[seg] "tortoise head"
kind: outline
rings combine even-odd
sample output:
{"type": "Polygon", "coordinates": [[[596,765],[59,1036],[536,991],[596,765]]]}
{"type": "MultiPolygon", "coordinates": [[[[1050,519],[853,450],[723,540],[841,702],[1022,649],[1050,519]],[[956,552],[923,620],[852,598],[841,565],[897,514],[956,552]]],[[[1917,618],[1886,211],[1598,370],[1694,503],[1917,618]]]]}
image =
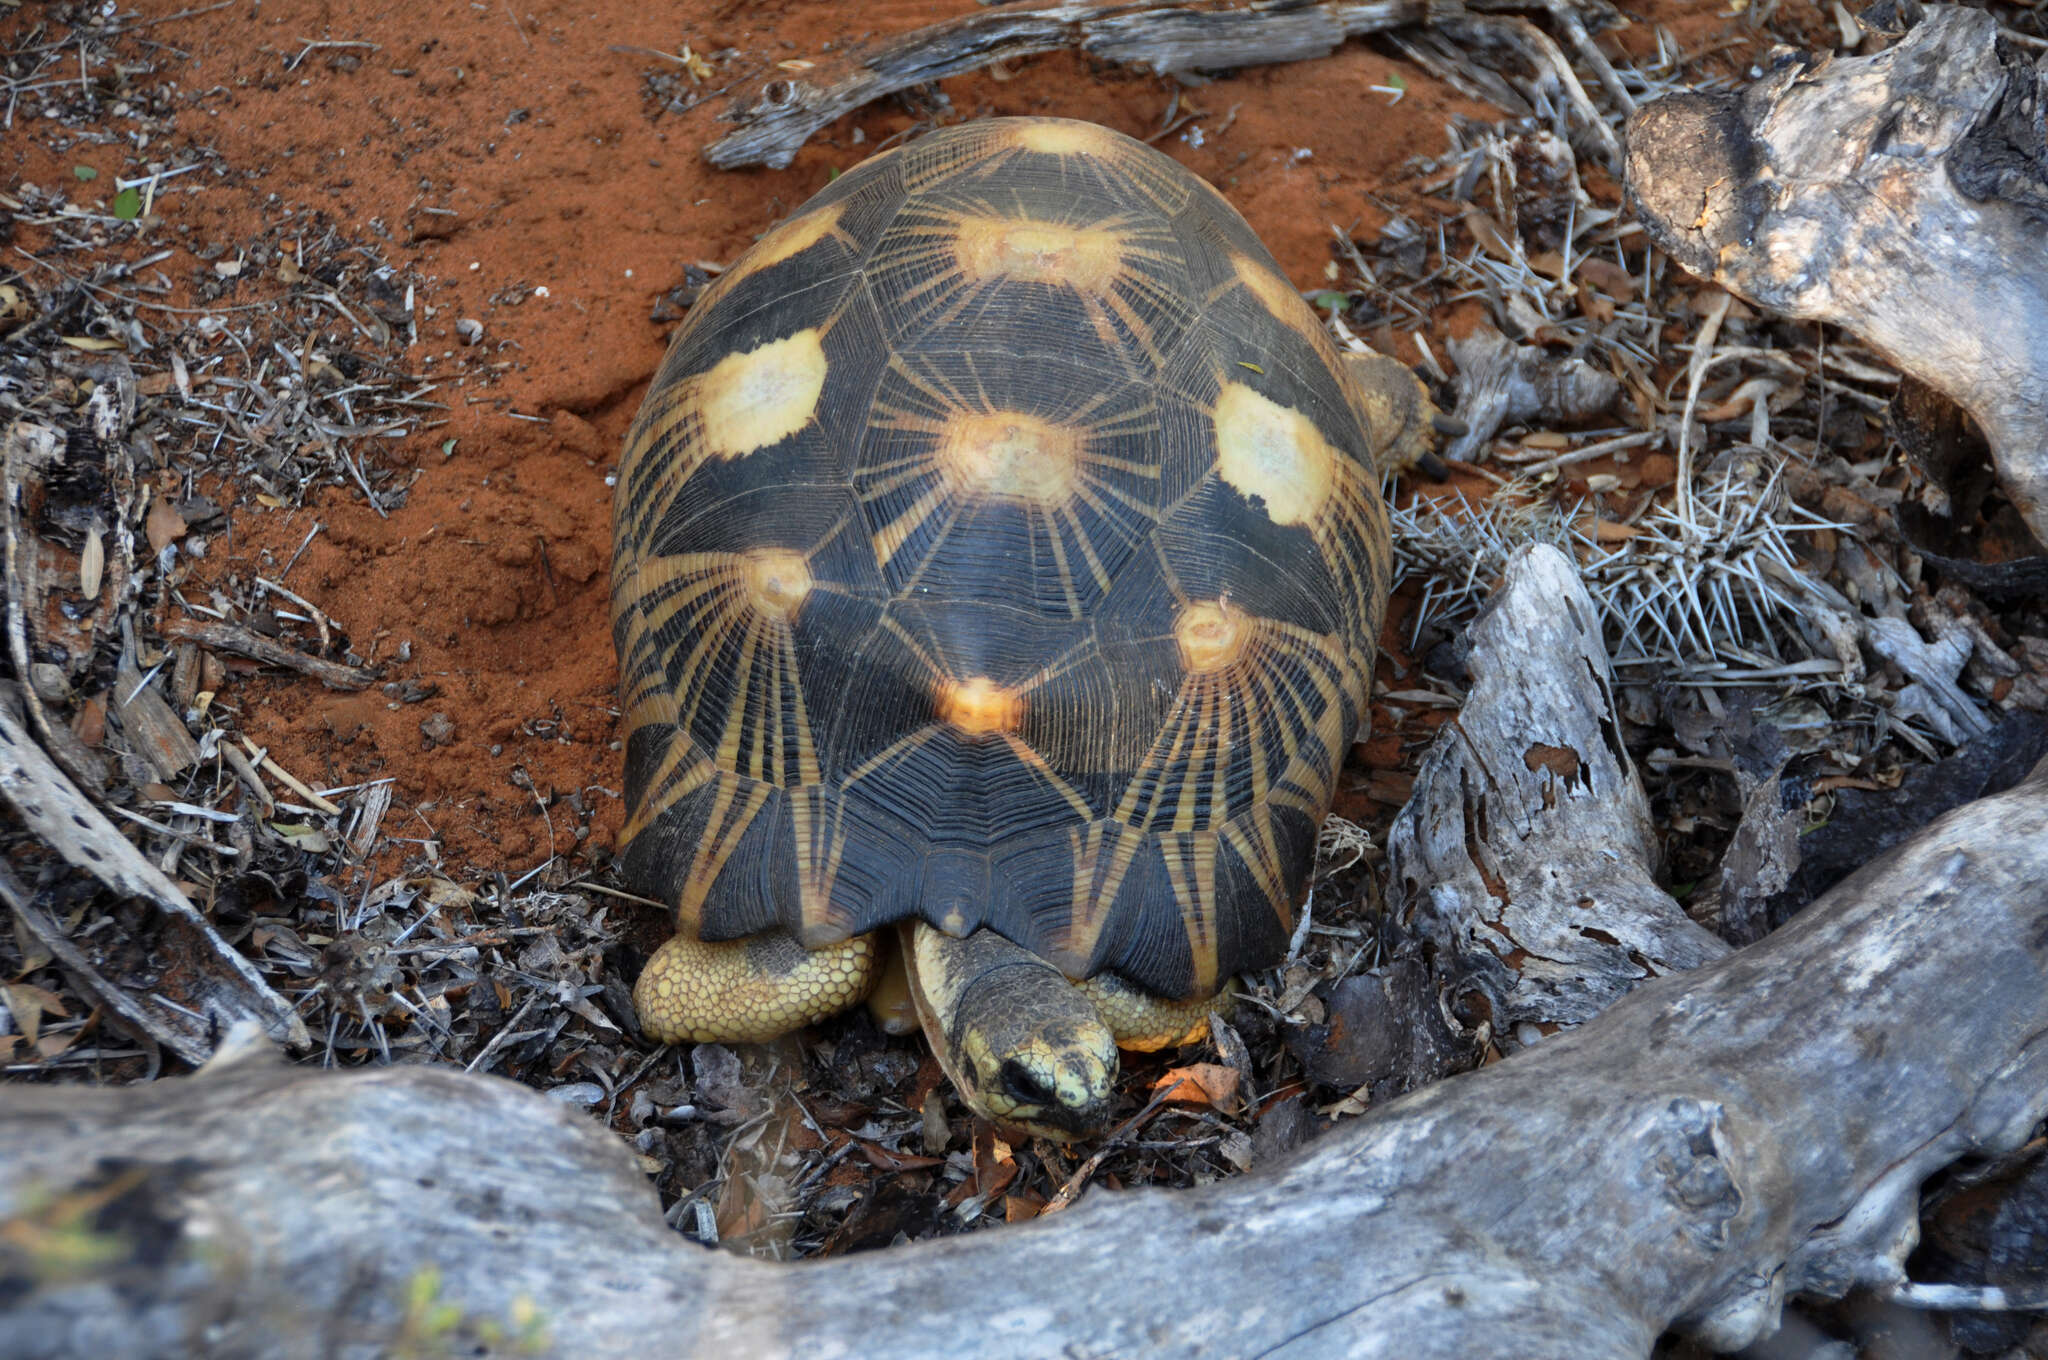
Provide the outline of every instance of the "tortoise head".
{"type": "Polygon", "coordinates": [[[970,1108],[991,1120],[1063,1142],[1099,1132],[1106,1125],[1119,1066],[1114,1034],[1086,996],[1047,961],[987,930],[956,940],[920,922],[909,929],[905,946],[913,994],[928,1037],[940,1062],[970,1108]]]}

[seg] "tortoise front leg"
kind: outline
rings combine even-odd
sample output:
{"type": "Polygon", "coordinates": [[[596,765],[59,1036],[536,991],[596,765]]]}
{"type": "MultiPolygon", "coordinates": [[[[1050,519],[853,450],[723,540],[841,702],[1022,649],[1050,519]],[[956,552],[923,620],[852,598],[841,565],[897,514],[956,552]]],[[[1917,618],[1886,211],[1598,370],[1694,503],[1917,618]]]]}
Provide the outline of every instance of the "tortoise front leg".
{"type": "Polygon", "coordinates": [[[1114,975],[1104,973],[1075,985],[1078,991],[1087,998],[1112,1031],[1119,1048],[1142,1052],[1199,1042],[1208,1036],[1211,1011],[1227,1011],[1235,983],[1228,983],[1215,994],[1183,1000],[1168,999],[1139,990],[1114,975]]]}
{"type": "Polygon", "coordinates": [[[778,931],[733,941],[706,943],[680,933],[663,945],[650,960],[633,990],[643,1033],[659,1042],[760,1042],[779,1037],[852,1006],[868,994],[881,970],[881,950],[873,936],[860,936],[827,948],[808,950],[788,934],[778,931]]]}

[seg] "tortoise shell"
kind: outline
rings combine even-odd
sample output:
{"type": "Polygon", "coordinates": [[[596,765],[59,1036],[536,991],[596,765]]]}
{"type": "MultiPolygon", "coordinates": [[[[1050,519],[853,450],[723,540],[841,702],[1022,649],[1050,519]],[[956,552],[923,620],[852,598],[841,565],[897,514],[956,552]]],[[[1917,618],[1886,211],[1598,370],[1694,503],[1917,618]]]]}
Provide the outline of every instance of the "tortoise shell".
{"type": "Polygon", "coordinates": [[[1389,536],[1359,394],[1317,319],[1237,212],[1201,179],[1139,142],[1083,122],[1000,118],[942,130],[848,171],[762,239],[700,298],[673,342],[630,433],[617,480],[612,598],[626,734],[625,875],[676,908],[679,928],[715,942],[782,926],[813,948],[916,915],[954,935],[989,926],[1080,979],[1105,969],[1163,997],[1193,996],[1282,956],[1342,755],[1362,718],[1389,575],[1389,536]]]}

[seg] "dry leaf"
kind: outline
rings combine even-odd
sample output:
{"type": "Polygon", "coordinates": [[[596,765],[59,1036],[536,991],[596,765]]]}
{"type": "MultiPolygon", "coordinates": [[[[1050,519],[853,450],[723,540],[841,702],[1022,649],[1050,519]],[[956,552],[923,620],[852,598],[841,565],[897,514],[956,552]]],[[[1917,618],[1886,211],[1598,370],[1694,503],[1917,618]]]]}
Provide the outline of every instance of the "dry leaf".
{"type": "Polygon", "coordinates": [[[1470,206],[1464,211],[1463,220],[1475,241],[1486,253],[1504,262],[1515,262],[1519,253],[1509,241],[1499,225],[1492,216],[1476,206],[1470,206]]]}
{"type": "Polygon", "coordinates": [[[55,956],[41,939],[31,932],[20,916],[12,916],[14,940],[17,952],[20,956],[20,966],[23,973],[31,973],[49,964],[55,956]]]}
{"type": "Polygon", "coordinates": [[[103,537],[96,528],[87,532],[80,560],[80,593],[88,599],[96,599],[100,592],[105,567],[105,551],[103,537]]]}
{"type": "Polygon", "coordinates": [[[1005,1196],[1003,1202],[1005,1221],[1011,1223],[1028,1221],[1038,1216],[1045,1204],[1044,1198],[1029,1190],[1010,1193],[1005,1196]]]}
{"type": "Polygon", "coordinates": [[[72,730],[82,744],[90,748],[96,748],[104,744],[106,736],[106,703],[104,695],[96,695],[86,700],[72,719],[72,730]]]}
{"type": "Polygon", "coordinates": [[[122,349],[125,347],[121,341],[112,339],[83,336],[65,336],[60,339],[65,345],[88,352],[102,352],[122,349]]]}
{"type": "Polygon", "coordinates": [[[31,1045],[35,1042],[40,1032],[41,1009],[35,997],[29,994],[34,990],[24,984],[0,985],[0,997],[4,997],[5,1003],[13,1019],[15,1027],[31,1045]]]}
{"type": "Polygon", "coordinates": [[[1234,1107],[1238,1100],[1239,1075],[1235,1069],[1221,1064],[1197,1063],[1167,1070],[1153,1085],[1153,1094],[1157,1096],[1180,1083],[1164,1098],[1172,1104],[1206,1104],[1226,1110],[1234,1107]]]}
{"type": "Polygon", "coordinates": [[[1576,262],[1575,268],[1577,276],[1610,298],[1622,302],[1632,301],[1635,296],[1635,280],[1630,272],[1614,262],[1597,257],[1585,257],[1576,262]]]}
{"type": "Polygon", "coordinates": [[[188,530],[187,522],[165,496],[159,493],[153,501],[146,520],[145,533],[154,553],[161,554],[166,547],[178,541],[188,530]]]}

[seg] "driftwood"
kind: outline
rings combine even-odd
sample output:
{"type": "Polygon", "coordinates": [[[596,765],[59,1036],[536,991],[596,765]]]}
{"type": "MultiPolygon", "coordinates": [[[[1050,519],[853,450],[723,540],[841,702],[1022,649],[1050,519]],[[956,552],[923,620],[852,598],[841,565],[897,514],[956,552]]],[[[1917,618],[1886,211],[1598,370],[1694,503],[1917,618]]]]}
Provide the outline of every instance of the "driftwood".
{"type": "Polygon", "coordinates": [[[1658,849],[1648,801],[1615,722],[1611,672],[1600,634],[1600,615],[1564,554],[1545,545],[1522,550],[1507,566],[1502,588],[1470,629],[1468,668],[1475,678],[1465,707],[1424,759],[1413,796],[1388,833],[1388,907],[1436,946],[1438,966],[1457,990],[1473,986],[1484,994],[1498,1040],[1511,1049],[1526,1025],[1586,1022],[1647,977],[1695,968],[1728,952],[1721,940],[1694,921],[1653,881],[1658,849]]]}
{"type": "MultiPolygon", "coordinates": [[[[800,72],[784,68],[752,91],[734,96],[719,118],[739,126],[704,150],[715,167],[787,166],[807,139],[839,117],[889,94],[1009,59],[1066,49],[1168,75],[1326,57],[1348,38],[1424,24],[1479,56],[1493,56],[1536,71],[1537,100],[1523,100],[1508,82],[1495,81],[1502,98],[1531,113],[1536,104],[1572,112],[1580,129],[1610,158],[1619,148],[1553,39],[1524,20],[1474,13],[1492,5],[1451,0],[1326,0],[1322,3],[1223,6],[1198,0],[1068,0],[1064,3],[999,8],[950,20],[807,63],[800,72]]],[[[1606,0],[1554,0],[1548,5],[1578,53],[1611,89],[1621,85],[1590,36],[1618,21],[1606,0]]]]}
{"type": "MultiPolygon", "coordinates": [[[[338,1075],[242,1060],[185,1079],[116,1090],[15,1088],[0,1114],[1,1277],[32,1282],[0,1319],[0,1352],[13,1356],[197,1351],[258,1355],[408,1351],[521,1332],[544,1353],[873,1356],[957,1355],[964,1336],[987,1356],[1107,1354],[1641,1358],[1669,1325],[1732,1348],[1771,1328],[1786,1294],[1895,1286],[1913,1239],[1920,1181],[1959,1157],[2017,1147],[2048,1107],[2048,764],[2018,789],[1962,807],[1831,891],[1781,932],[1699,969],[1650,981],[1582,1027],[1368,1113],[1268,1169],[1192,1192],[1099,1193],[1039,1223],[795,1268],[700,1249],[670,1232],[626,1145],[581,1114],[508,1082],[435,1068],[383,1068],[338,1075]]],[[[1562,628],[1528,657],[1578,655],[1590,678],[1555,681],[1563,700],[1605,711],[1604,658],[1585,655],[1591,634],[1562,628]]],[[[1609,743],[1577,728],[1559,734],[1610,790],[1633,787],[1609,743]]],[[[1488,716],[1512,688],[1481,684],[1463,725],[1557,722],[1528,702],[1488,716]]],[[[1500,798],[1572,794],[1569,779],[1531,772],[1496,783],[1500,798]]],[[[1479,839],[1486,808],[1452,800],[1443,814],[1479,839]]],[[[1551,563],[1523,561],[1520,588],[1548,588],[1551,563]]],[[[1508,605],[1495,620],[1540,617],[1508,605]]]]}
{"type": "Polygon", "coordinates": [[[1788,56],[1745,92],[1676,94],[1646,106],[1629,125],[1627,178],[1637,208],[1655,240],[1684,267],[1756,303],[1791,316],[1840,323],[1968,411],[1986,435],[2000,480],[2037,537],[2048,543],[2048,295],[2048,55],[2034,62],[2000,43],[1993,15],[1968,8],[1932,7],[1898,44],[1871,57],[1810,60],[1788,56]]]}

